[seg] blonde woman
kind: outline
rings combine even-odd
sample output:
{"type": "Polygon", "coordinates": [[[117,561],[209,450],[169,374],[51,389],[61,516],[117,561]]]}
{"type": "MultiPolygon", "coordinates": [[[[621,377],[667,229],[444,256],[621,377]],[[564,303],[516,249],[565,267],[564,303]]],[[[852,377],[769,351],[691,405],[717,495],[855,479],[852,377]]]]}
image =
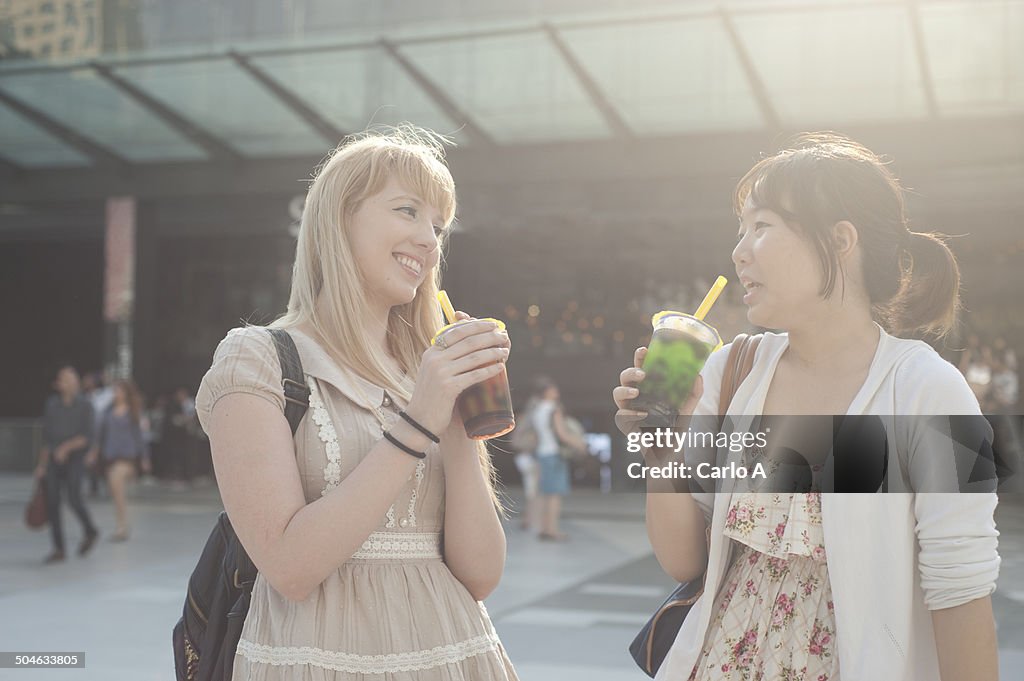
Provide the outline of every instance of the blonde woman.
{"type": "MultiPolygon", "coordinates": [[[[646,526],[662,568],[682,583],[706,575],[703,594],[689,612],[656,677],[660,681],[745,681],[751,679],[817,681],[888,679],[907,681],[995,680],[999,675],[991,597],[999,569],[994,493],[776,494],[723,491],[714,495],[712,507],[702,495],[648,493],[646,526]]],[[[898,415],[980,415],[979,406],[959,371],[914,335],[944,336],[952,329],[958,307],[959,271],[951,250],[934,235],[909,230],[900,184],[876,154],[847,138],[826,133],[800,136],[792,147],[760,161],[736,187],[737,241],[732,256],[751,324],[782,331],[763,335],[750,373],[735,392],[726,414],[740,420],[756,415],[880,415],[890,422],[898,415]]],[[[711,356],[680,413],[708,419],[716,415],[730,346],[726,346],[711,356]]],[[[928,489],[930,475],[945,463],[940,447],[920,429],[898,454],[908,458],[909,489],[928,489]]],[[[619,427],[631,432],[643,414],[630,410],[647,348],[639,348],[614,393],[619,427]]],[[[659,481],[651,481],[647,491],[660,492],[659,481]]]]}
{"type": "Polygon", "coordinates": [[[450,335],[445,348],[429,344],[441,322],[436,301],[441,247],[455,212],[455,189],[439,141],[424,130],[405,128],[347,140],[323,162],[310,188],[303,213],[287,313],[272,326],[288,330],[297,345],[310,391],[310,408],[293,439],[285,418],[280,366],[271,337],[264,328],[234,328],[220,344],[197,395],[197,412],[210,438],[217,481],[230,519],[259,572],[233,667],[234,678],[250,680],[504,680],[517,678],[481,602],[496,587],[502,574],[506,549],[487,449],[468,438],[454,404],[460,391],[499,372],[510,351],[509,338],[488,321],[477,321],[450,335]]]}

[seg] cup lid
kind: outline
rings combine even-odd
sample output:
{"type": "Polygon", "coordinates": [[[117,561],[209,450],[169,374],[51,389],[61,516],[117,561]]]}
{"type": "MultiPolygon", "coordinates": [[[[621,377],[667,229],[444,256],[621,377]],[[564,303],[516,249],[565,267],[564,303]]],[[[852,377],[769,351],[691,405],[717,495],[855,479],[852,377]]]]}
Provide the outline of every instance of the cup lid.
{"type": "Polygon", "coordinates": [[[439,330],[431,340],[431,345],[435,344],[437,338],[452,328],[476,321],[489,321],[493,322],[497,325],[499,330],[505,330],[506,326],[503,321],[493,318],[478,318],[474,319],[460,320],[456,322],[446,325],[439,330]]]}

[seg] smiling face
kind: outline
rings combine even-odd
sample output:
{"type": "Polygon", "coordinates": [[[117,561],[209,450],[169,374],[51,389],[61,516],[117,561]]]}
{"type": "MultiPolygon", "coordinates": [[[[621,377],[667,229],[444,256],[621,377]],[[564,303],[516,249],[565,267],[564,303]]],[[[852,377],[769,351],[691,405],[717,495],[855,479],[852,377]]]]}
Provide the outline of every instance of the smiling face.
{"type": "Polygon", "coordinates": [[[350,217],[349,231],[352,253],[366,285],[366,295],[374,306],[388,310],[392,307],[407,304],[413,300],[420,285],[433,274],[440,258],[440,240],[445,228],[445,221],[438,209],[427,204],[424,199],[392,176],[381,191],[366,198],[350,217]]]}
{"type": "Polygon", "coordinates": [[[828,305],[821,295],[823,272],[821,262],[810,242],[772,210],[758,206],[748,197],[742,208],[737,244],[731,256],[741,284],[747,292],[743,299],[748,308],[747,320],[758,326],[774,329],[790,329],[828,305]]]}

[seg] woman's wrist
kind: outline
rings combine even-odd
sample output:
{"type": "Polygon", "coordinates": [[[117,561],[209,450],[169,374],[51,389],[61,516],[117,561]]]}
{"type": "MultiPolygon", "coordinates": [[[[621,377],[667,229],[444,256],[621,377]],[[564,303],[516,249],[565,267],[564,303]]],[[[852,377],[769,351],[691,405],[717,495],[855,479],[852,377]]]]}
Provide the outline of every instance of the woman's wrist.
{"type": "MultiPolygon", "coordinates": [[[[429,431],[440,436],[446,430],[447,423],[441,424],[436,423],[436,419],[431,418],[428,410],[423,408],[412,399],[404,411],[411,419],[412,419],[429,431]]],[[[410,423],[402,422],[412,428],[410,423]]]]}
{"type": "Polygon", "coordinates": [[[397,440],[408,447],[418,452],[426,452],[429,447],[432,443],[427,437],[402,419],[393,426],[387,431],[397,440]]]}

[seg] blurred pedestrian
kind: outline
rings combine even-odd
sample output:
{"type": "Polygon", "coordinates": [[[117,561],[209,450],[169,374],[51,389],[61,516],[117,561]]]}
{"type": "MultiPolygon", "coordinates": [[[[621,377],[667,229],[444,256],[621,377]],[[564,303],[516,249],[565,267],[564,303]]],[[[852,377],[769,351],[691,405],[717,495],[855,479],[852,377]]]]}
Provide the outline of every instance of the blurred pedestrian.
{"type": "Polygon", "coordinates": [[[1019,401],[1019,379],[1016,371],[1007,364],[1008,357],[1006,352],[995,352],[993,356],[991,388],[985,410],[993,429],[993,445],[1002,475],[1000,477],[1009,482],[1000,486],[1001,491],[1024,491],[1024,446],[1022,446],[1020,428],[1017,416],[1017,409],[1019,401]]]}
{"type": "MultiPolygon", "coordinates": [[[[98,371],[85,373],[82,378],[82,393],[92,406],[94,418],[94,434],[98,433],[100,421],[113,400],[113,389],[104,378],[104,374],[98,371]]],[[[98,443],[92,442],[88,461],[94,462],[86,466],[85,475],[88,481],[89,496],[94,499],[99,497],[99,482],[104,476],[102,457],[98,457],[98,443]]]]}
{"type": "Polygon", "coordinates": [[[115,508],[116,520],[116,530],[111,540],[116,542],[128,540],[130,531],[127,517],[126,498],[126,486],[136,475],[138,466],[145,474],[151,470],[148,447],[145,435],[146,425],[140,396],[133,382],[126,380],[118,380],[113,387],[114,396],[113,403],[103,414],[98,439],[101,455],[105,463],[106,477],[115,508]]]}
{"type": "Polygon", "coordinates": [[[164,435],[165,457],[169,465],[171,476],[176,486],[190,486],[197,473],[196,466],[196,440],[194,434],[197,420],[194,401],[186,387],[179,387],[175,392],[168,406],[164,427],[164,435]]]}
{"type": "Polygon", "coordinates": [[[516,427],[510,438],[510,444],[514,452],[514,460],[521,477],[524,493],[524,507],[521,515],[520,526],[522,530],[528,531],[540,525],[539,490],[539,465],[536,453],[538,442],[537,432],[533,424],[532,414],[541,397],[537,392],[536,382],[531,388],[531,393],[525,405],[520,409],[516,427]]]}
{"type": "Polygon", "coordinates": [[[991,349],[982,343],[978,335],[971,332],[967,339],[967,346],[961,356],[959,367],[983,409],[986,407],[991,387],[992,375],[992,360],[991,349]]]}
{"type": "Polygon", "coordinates": [[[539,470],[540,528],[538,538],[545,541],[565,541],[569,537],[560,530],[560,520],[562,508],[562,499],[570,494],[571,488],[569,463],[561,454],[561,442],[571,441],[572,437],[565,425],[559,390],[552,378],[540,377],[535,380],[536,401],[529,415],[538,440],[536,455],[539,470]]]}
{"type": "Polygon", "coordinates": [[[81,489],[86,457],[94,438],[94,416],[91,404],[80,392],[80,380],[77,371],[72,366],[64,366],[58,371],[54,385],[57,393],[45,402],[43,420],[43,444],[35,474],[37,479],[46,478],[48,513],[54,550],[43,561],[48,564],[63,561],[66,556],[61,511],[62,490],[66,492],[69,504],[82,525],[83,535],[78,552],[80,556],[86,555],[92,548],[99,534],[82,498],[81,489]]]}
{"type": "Polygon", "coordinates": [[[169,467],[167,463],[163,445],[167,407],[167,396],[159,395],[156,399],[149,403],[146,412],[149,427],[146,434],[149,447],[152,472],[153,476],[158,479],[164,479],[169,473],[169,467]]]}

